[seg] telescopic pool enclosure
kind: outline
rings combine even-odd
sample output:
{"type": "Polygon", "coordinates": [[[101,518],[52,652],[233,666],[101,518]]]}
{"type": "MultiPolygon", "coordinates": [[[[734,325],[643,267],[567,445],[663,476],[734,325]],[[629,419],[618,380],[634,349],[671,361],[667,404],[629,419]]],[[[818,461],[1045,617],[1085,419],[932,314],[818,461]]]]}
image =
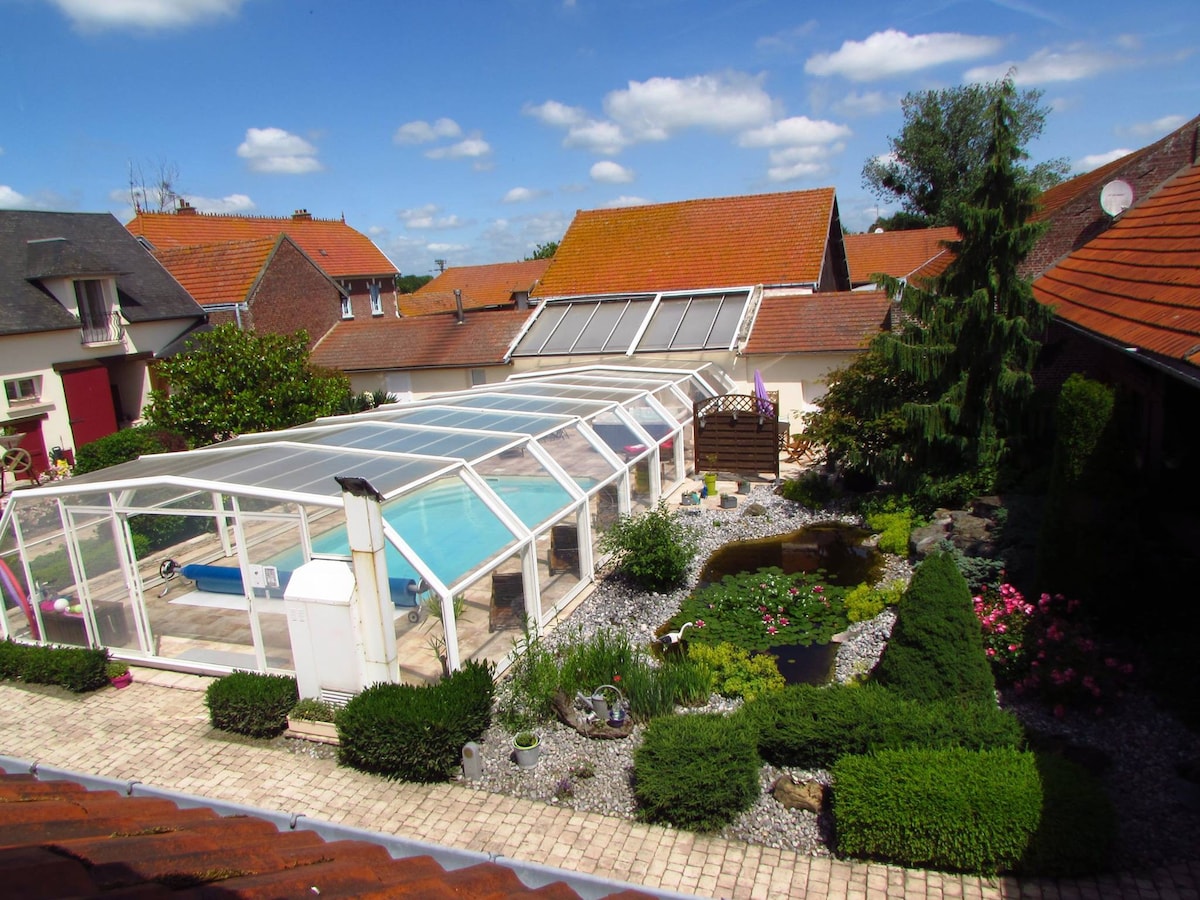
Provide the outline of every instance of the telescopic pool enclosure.
{"type": "MultiPolygon", "coordinates": [[[[385,635],[394,637],[392,673],[407,681],[430,680],[474,657],[506,665],[519,637],[539,632],[593,580],[598,537],[621,516],[647,509],[683,479],[691,455],[693,402],[727,393],[733,385],[720,367],[708,363],[691,366],[603,365],[528,372],[499,383],[314,422],[282,431],[244,436],[198,450],[149,456],[57,483],[15,492],[0,518],[0,636],[20,641],[108,647],[114,656],[148,665],[209,674],[241,670],[292,674],[305,662],[342,652],[332,645],[354,639],[337,610],[325,619],[324,606],[298,607],[294,599],[326,574],[364,591],[364,578],[373,583],[385,635]],[[359,551],[371,551],[352,509],[358,496],[370,497],[382,539],[363,570],[359,551]]],[[[362,600],[325,599],[326,607],[348,604],[356,628],[362,600]]]]}

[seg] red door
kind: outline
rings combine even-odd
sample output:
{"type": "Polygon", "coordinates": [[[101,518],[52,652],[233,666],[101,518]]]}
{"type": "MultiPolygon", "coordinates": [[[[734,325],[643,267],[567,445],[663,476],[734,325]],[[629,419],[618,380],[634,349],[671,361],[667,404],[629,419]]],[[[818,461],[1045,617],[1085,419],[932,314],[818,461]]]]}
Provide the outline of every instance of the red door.
{"type": "Polygon", "coordinates": [[[75,448],[116,432],[118,428],[107,369],[102,365],[87,368],[67,370],[60,373],[64,388],[70,424],[75,448]]]}
{"type": "Polygon", "coordinates": [[[12,427],[22,436],[17,446],[29,452],[32,462],[32,472],[23,473],[20,477],[28,479],[35,473],[41,473],[50,467],[42,432],[40,418],[13,423],[12,427]]]}

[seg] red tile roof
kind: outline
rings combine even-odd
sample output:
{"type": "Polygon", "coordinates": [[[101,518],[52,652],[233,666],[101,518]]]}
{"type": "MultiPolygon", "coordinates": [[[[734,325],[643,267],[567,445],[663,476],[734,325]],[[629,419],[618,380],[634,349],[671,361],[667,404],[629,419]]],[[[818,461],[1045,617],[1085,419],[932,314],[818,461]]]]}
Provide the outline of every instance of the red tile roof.
{"type": "Polygon", "coordinates": [[[529,310],[502,309],[498,310],[473,310],[460,325],[454,313],[364,321],[341,321],[317,344],[312,353],[312,362],[317,365],[347,371],[357,371],[498,365],[506,362],[508,349],[531,314],[529,310]]]}
{"type": "Polygon", "coordinates": [[[1060,317],[1098,335],[1169,358],[1200,366],[1200,166],[1193,165],[1121,216],[1112,227],[1060,261],[1033,284],[1037,300],[1053,306],[1060,317]]]}
{"type": "Polygon", "coordinates": [[[125,226],[134,234],[145,237],[156,250],[233,241],[252,241],[285,233],[332,277],[392,276],[398,273],[397,267],[366,236],[347,225],[344,221],[309,218],[299,214],[292,217],[266,217],[208,214],[193,211],[165,213],[141,212],[125,226]]]}
{"type": "Polygon", "coordinates": [[[875,291],[775,295],[764,297],[756,317],[744,352],[748,355],[808,352],[842,352],[860,350],[876,334],[884,328],[888,320],[890,302],[885,292],[875,291]]]}
{"type": "Polygon", "coordinates": [[[947,267],[954,257],[952,252],[944,246],[945,242],[959,240],[957,228],[947,227],[845,235],[844,240],[852,285],[870,284],[875,274],[883,273],[893,277],[907,279],[936,277],[947,267]]]}
{"type": "Polygon", "coordinates": [[[175,247],[156,250],[154,255],[172,276],[203,306],[244,302],[253,286],[262,273],[279,242],[287,239],[284,234],[250,241],[230,242],[190,247],[175,247]]]}
{"type": "Polygon", "coordinates": [[[818,283],[836,206],[833,188],[699,200],[612,209],[578,211],[534,295],[540,297],[695,289],[763,284],[818,283]]]}
{"type": "MultiPolygon", "coordinates": [[[[140,898],[375,897],[415,897],[542,898],[546,900],[578,900],[579,894],[562,880],[531,890],[512,869],[489,861],[448,871],[430,856],[392,857],[383,845],[357,840],[327,841],[314,831],[281,832],[270,821],[252,816],[221,816],[209,808],[179,808],[172,800],[87,789],[71,781],[41,780],[26,774],[6,774],[0,769],[0,867],[4,896],[26,898],[136,896],[140,898]]],[[[611,894],[612,898],[647,898],[646,894],[629,890],[611,894]]]]}
{"type": "Polygon", "coordinates": [[[456,309],[454,289],[461,290],[464,309],[469,309],[512,304],[514,293],[531,291],[551,263],[548,259],[474,266],[451,267],[410,295],[399,295],[401,315],[421,315],[438,312],[452,311],[456,309]]]}

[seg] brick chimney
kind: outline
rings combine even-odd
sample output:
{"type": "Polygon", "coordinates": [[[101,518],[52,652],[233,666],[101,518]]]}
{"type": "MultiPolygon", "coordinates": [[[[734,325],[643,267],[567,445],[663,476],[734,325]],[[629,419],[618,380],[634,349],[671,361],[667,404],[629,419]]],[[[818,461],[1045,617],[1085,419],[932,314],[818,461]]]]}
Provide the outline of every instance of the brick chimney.
{"type": "Polygon", "coordinates": [[[308,210],[304,209],[296,209],[292,215],[293,221],[311,221],[312,217],[308,210]]]}
{"type": "Polygon", "coordinates": [[[196,215],[197,211],[194,206],[191,205],[189,201],[184,198],[180,197],[177,201],[176,215],[196,215]]]}

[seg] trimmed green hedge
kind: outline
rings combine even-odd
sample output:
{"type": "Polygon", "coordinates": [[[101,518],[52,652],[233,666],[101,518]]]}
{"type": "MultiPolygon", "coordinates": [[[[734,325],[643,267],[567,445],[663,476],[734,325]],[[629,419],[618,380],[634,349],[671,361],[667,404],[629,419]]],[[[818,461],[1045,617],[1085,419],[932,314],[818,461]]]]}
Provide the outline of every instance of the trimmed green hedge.
{"type": "Polygon", "coordinates": [[[1016,717],[990,703],[963,703],[951,700],[928,704],[913,701],[874,684],[855,686],[834,684],[825,687],[794,685],[746,704],[743,713],[755,729],[759,751],[765,760],[777,766],[827,768],[843,755],[909,747],[939,748],[960,747],[973,749],[1022,747],[1025,737],[1016,717]]]}
{"type": "Polygon", "coordinates": [[[1042,789],[1034,755],[1009,749],[972,751],[957,748],[940,750],[919,749],[882,751],[867,756],[845,756],[834,765],[833,811],[839,855],[884,861],[910,867],[989,874],[1012,869],[1026,851],[1041,819],[1042,789]]]}
{"type": "Polygon", "coordinates": [[[267,675],[241,671],[237,671],[211,683],[206,691],[205,703],[209,710],[211,724],[218,729],[255,737],[274,737],[287,729],[287,715],[298,701],[298,691],[295,678],[289,676],[267,675]]]}
{"type": "Polygon", "coordinates": [[[929,556],[916,568],[909,586],[898,606],[896,624],[872,679],[912,699],[927,702],[949,699],[995,701],[994,677],[984,652],[981,628],[973,610],[970,589],[949,554],[937,553],[929,556]]]}
{"type": "Polygon", "coordinates": [[[755,750],[753,730],[743,717],[711,714],[688,714],[659,717],[651,721],[644,734],[643,742],[634,752],[634,792],[639,805],[639,815],[646,820],[698,831],[717,830],[732,821],[738,814],[751,807],[760,793],[759,777],[760,761],[755,750]]]}
{"type": "Polygon", "coordinates": [[[0,642],[0,680],[19,680],[27,683],[56,685],[75,693],[89,692],[110,684],[107,672],[108,650],[102,649],[29,645],[17,643],[10,639],[0,642]]]}
{"type": "Polygon", "coordinates": [[[462,668],[433,685],[375,684],[354,697],[336,717],[340,743],[338,754],[341,764],[392,779],[422,783],[447,781],[460,764],[462,746],[469,741],[479,739],[490,724],[494,691],[493,668],[490,663],[469,660],[462,668]]]}

